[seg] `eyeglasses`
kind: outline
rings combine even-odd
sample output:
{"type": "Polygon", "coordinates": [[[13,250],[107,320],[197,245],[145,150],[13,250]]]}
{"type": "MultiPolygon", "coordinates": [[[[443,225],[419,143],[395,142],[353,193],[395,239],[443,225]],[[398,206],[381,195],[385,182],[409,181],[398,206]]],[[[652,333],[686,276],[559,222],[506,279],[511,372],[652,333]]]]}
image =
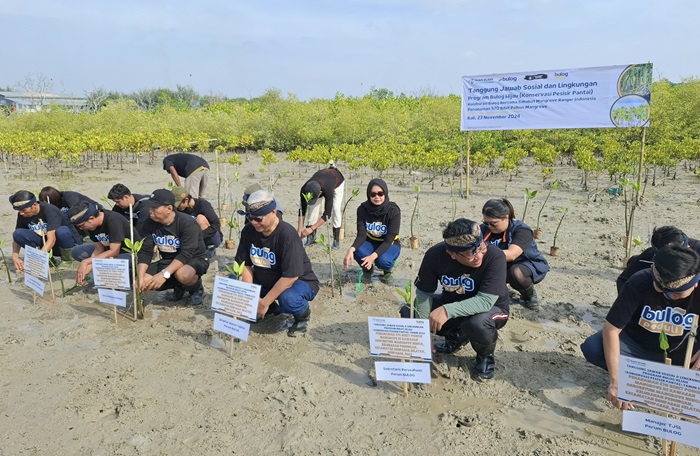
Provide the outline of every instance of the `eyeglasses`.
{"type": "Polygon", "coordinates": [[[260,223],[265,219],[266,215],[261,217],[256,217],[246,216],[246,219],[251,222],[260,223]]]}
{"type": "Polygon", "coordinates": [[[371,192],[370,191],[369,196],[373,198],[376,197],[382,197],[386,194],[382,191],[378,191],[376,192],[371,192]]]}
{"type": "Polygon", "coordinates": [[[503,219],[500,219],[496,221],[483,221],[483,223],[487,226],[494,227],[498,225],[503,219]]]}
{"type": "Polygon", "coordinates": [[[461,256],[465,259],[467,260],[471,260],[477,256],[486,252],[487,248],[486,244],[482,242],[472,254],[468,254],[467,252],[463,252],[455,253],[455,255],[461,256]]]}

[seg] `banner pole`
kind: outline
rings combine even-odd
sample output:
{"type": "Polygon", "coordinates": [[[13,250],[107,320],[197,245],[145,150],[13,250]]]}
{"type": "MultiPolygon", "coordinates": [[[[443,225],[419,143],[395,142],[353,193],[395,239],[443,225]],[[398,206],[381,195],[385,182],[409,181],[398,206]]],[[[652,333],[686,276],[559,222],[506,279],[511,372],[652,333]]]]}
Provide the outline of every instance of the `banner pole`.
{"type": "Polygon", "coordinates": [[[470,131],[467,131],[466,134],[467,147],[466,158],[466,184],[465,197],[469,199],[470,193],[470,137],[470,131]]]}
{"type": "MultiPolygon", "coordinates": [[[[55,305],[56,301],[56,298],[53,285],[51,272],[50,268],[50,264],[49,266],[49,270],[48,275],[50,286],[52,297],[52,301],[55,305]]],[[[39,222],[39,223],[42,229],[41,228],[41,233],[42,241],[45,247],[46,241],[46,235],[43,226],[44,222],[40,217],[39,222]]],[[[48,197],[47,196],[47,201],[49,201],[48,197]]]]}

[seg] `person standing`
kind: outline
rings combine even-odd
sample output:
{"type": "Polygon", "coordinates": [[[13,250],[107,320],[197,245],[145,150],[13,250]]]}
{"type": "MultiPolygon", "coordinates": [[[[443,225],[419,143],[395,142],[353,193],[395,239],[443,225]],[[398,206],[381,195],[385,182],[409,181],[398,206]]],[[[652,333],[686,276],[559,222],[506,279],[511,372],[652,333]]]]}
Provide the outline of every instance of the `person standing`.
{"type": "Polygon", "coordinates": [[[299,237],[293,226],[280,220],[277,215],[277,204],[270,193],[261,189],[251,194],[247,201],[246,218],[251,222],[242,229],[241,237],[235,258],[236,263],[245,263],[245,268],[240,280],[261,285],[260,299],[258,303],[257,316],[260,320],[268,314],[283,313],[291,314],[294,318],[294,322],[288,331],[288,336],[295,337],[306,333],[311,313],[309,302],[314,299],[319,290],[319,281],[312,269],[312,265],[299,237]]]}
{"type": "MultiPolygon", "coordinates": [[[[462,218],[449,223],[442,234],[444,241],[430,248],[424,256],[415,282],[416,290],[416,318],[428,318],[431,332],[444,336],[444,343],[435,345],[435,350],[440,353],[453,353],[469,341],[476,354],[474,373],[477,379],[484,381],[493,378],[495,373],[495,352],[499,329],[508,322],[510,299],[506,286],[506,263],[505,254],[495,246],[484,241],[478,222],[462,218]],[[435,294],[439,284],[442,288],[441,294],[435,294]]],[[[401,316],[405,318],[411,315],[406,306],[401,308],[401,316]]]]}
{"type": "MultiPolygon", "coordinates": [[[[91,201],[82,201],[72,207],[69,214],[71,223],[77,228],[86,231],[89,237],[93,242],[76,246],[71,249],[71,254],[74,260],[80,262],[76,275],[76,282],[82,285],[92,270],[92,259],[97,258],[103,258],[107,259],[114,258],[129,260],[129,267],[131,268],[131,255],[126,249],[125,240],[130,238],[130,228],[129,223],[124,217],[109,210],[100,209],[91,201]]],[[[137,231],[134,231],[134,242],[142,239],[137,231]]]]}
{"type": "Polygon", "coordinates": [[[187,305],[196,306],[202,304],[204,291],[201,278],[208,270],[209,264],[206,255],[206,249],[200,228],[192,217],[178,212],[175,208],[175,199],[173,193],[166,189],[157,189],[142,204],[149,209],[149,218],[142,225],[143,244],[138,254],[138,273],[142,291],[173,289],[173,293],[165,298],[170,301],[180,301],[186,292],[190,293],[187,305]],[[155,251],[157,260],[153,261],[155,251]]]}
{"type": "Polygon", "coordinates": [[[199,198],[206,199],[206,189],[208,182],[209,163],[198,155],[183,153],[167,155],[163,160],[163,168],[171,175],[172,179],[176,186],[185,188],[188,194],[195,198],[199,198]],[[181,184],[180,177],[185,178],[184,185],[181,184]]]}
{"type": "Polygon", "coordinates": [[[484,240],[496,246],[504,251],[508,263],[507,284],[520,293],[523,306],[534,311],[539,310],[540,303],[536,293],[534,285],[542,281],[545,277],[550,268],[543,254],[539,251],[531,228],[521,221],[516,219],[513,206],[506,198],[488,200],[484,205],[482,210],[483,222],[481,228],[484,240]]]}
{"type": "Polygon", "coordinates": [[[315,241],[315,231],[331,218],[333,229],[333,249],[340,249],[339,236],[342,220],[342,204],[345,186],[344,177],[340,171],[333,166],[316,172],[302,187],[300,192],[301,206],[299,213],[297,230],[300,238],[306,237],[306,246],[313,245],[315,241]],[[322,214],[320,197],[324,199],[324,206],[322,214]],[[304,228],[304,219],[307,223],[304,228]]]}
{"type": "Polygon", "coordinates": [[[367,200],[360,205],[357,210],[357,235],[344,260],[344,266],[346,270],[353,259],[359,264],[363,272],[363,281],[369,282],[375,266],[384,272],[381,280],[387,282],[391,276],[394,265],[400,254],[399,234],[401,218],[401,211],[397,204],[389,200],[388,185],[381,179],[372,179],[367,186],[367,200]]]}
{"type": "Polygon", "coordinates": [[[24,247],[29,246],[40,249],[45,252],[51,252],[56,265],[61,259],[63,253],[70,261],[69,252],[73,247],[82,243],[82,239],[78,234],[73,226],[59,208],[46,202],[39,202],[33,193],[25,190],[19,190],[8,199],[18,214],[15,229],[13,233],[13,243],[12,260],[16,271],[20,272],[24,270],[24,263],[19,257],[20,250],[24,247]]]}

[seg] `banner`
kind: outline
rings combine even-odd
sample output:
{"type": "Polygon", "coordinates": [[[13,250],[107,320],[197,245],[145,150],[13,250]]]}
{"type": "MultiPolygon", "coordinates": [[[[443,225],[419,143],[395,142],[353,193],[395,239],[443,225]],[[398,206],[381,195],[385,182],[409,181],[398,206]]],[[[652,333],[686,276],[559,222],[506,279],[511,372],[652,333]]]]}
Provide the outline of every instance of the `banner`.
{"type": "Polygon", "coordinates": [[[463,77],[461,127],[462,131],[537,129],[640,127],[649,125],[649,117],[652,75],[652,63],[644,64],[526,72],[463,77]]]}

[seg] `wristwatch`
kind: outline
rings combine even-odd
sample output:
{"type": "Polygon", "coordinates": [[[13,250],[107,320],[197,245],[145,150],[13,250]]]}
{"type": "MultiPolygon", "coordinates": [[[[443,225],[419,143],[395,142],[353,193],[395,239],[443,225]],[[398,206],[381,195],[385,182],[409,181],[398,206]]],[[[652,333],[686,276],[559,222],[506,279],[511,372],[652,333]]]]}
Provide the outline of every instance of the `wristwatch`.
{"type": "Polygon", "coordinates": [[[166,280],[169,279],[170,279],[171,275],[169,271],[165,270],[162,270],[164,271],[161,271],[163,276],[166,280]]]}

